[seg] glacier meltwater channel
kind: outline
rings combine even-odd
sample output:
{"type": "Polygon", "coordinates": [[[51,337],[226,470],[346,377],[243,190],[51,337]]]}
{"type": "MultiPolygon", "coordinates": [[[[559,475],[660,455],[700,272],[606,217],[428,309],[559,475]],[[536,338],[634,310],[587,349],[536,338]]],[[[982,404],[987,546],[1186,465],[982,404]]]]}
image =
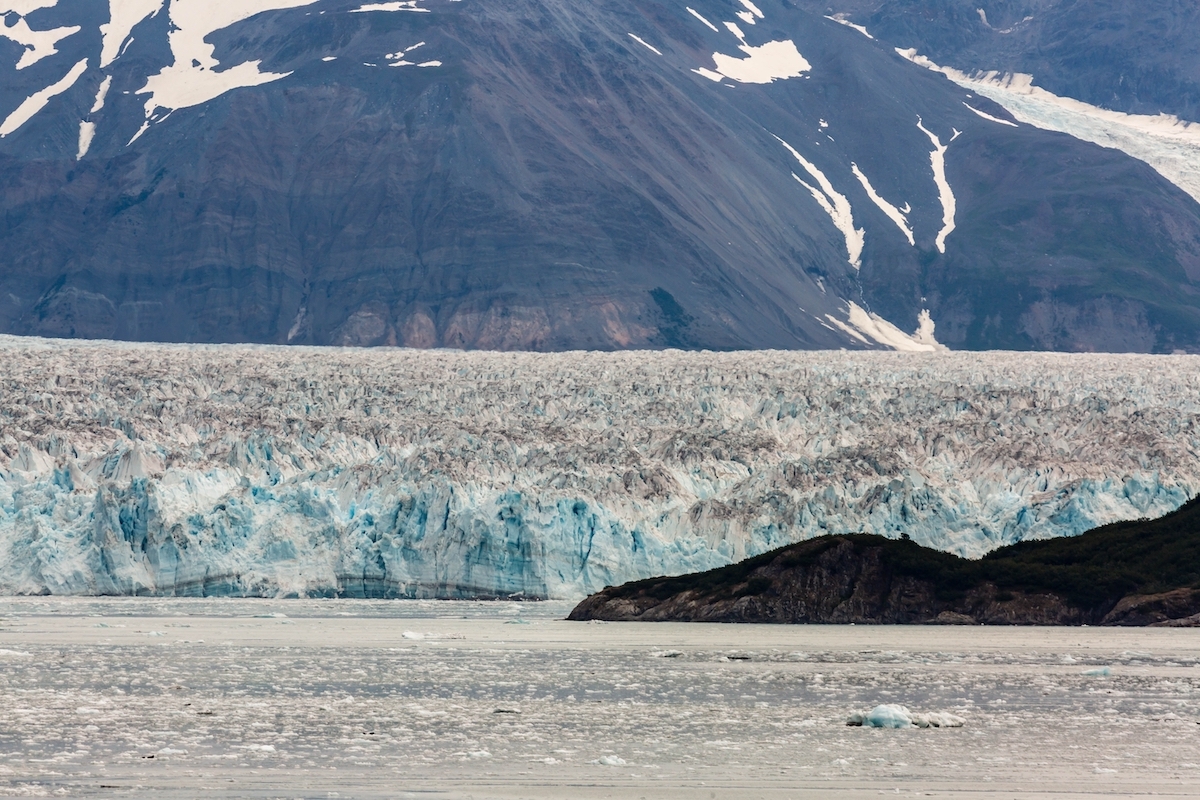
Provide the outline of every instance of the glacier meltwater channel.
{"type": "Polygon", "coordinates": [[[628,579],[711,568],[814,535],[860,531],[897,536],[973,557],[1016,540],[1076,534],[1101,523],[1166,513],[1200,489],[1200,358],[1187,356],[930,353],[486,353],[73,343],[0,336],[0,593],[431,597],[515,596],[572,598],[628,579]]]}

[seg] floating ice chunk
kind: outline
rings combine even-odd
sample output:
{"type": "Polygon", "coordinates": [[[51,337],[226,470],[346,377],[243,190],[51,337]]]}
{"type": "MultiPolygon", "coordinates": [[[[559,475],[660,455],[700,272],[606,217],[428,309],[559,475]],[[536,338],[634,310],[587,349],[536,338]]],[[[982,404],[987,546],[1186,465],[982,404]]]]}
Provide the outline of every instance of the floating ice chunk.
{"type": "Polygon", "coordinates": [[[913,723],[912,716],[906,707],[895,704],[887,704],[877,706],[865,714],[853,715],[850,720],[858,719],[858,724],[865,727],[886,728],[897,729],[911,727],[913,723]]]}
{"type": "Polygon", "coordinates": [[[476,750],[468,752],[468,757],[475,759],[490,759],[492,756],[490,752],[486,750],[476,750]]]}
{"type": "Polygon", "coordinates": [[[691,7],[687,7],[686,10],[693,16],[709,28],[714,32],[719,32],[718,28],[698,12],[691,7]]]}
{"type": "Polygon", "coordinates": [[[1107,677],[1111,675],[1111,668],[1107,667],[1103,667],[1099,668],[1095,668],[1086,670],[1081,673],[1083,676],[1090,677],[1107,677]]]}
{"type": "Polygon", "coordinates": [[[966,724],[964,719],[953,714],[942,712],[931,712],[929,713],[912,715],[913,723],[916,727],[923,728],[953,728],[962,727],[966,724]]]}
{"type": "Polygon", "coordinates": [[[421,633],[410,631],[405,631],[401,634],[403,639],[412,640],[425,640],[425,635],[421,633]]]}
{"type": "Polygon", "coordinates": [[[811,65],[799,52],[792,40],[772,41],[759,46],[753,46],[746,44],[740,30],[734,25],[727,23],[743,43],[739,47],[748,57],[740,58],[714,52],[713,57],[716,72],[741,83],[766,84],[778,80],[798,77],[811,69],[811,65]]]}
{"type": "Polygon", "coordinates": [[[600,765],[609,766],[626,766],[628,762],[616,755],[604,755],[592,762],[600,765]]]}
{"type": "Polygon", "coordinates": [[[156,754],[161,756],[180,755],[184,755],[188,754],[188,751],[184,749],[180,749],[169,747],[165,747],[159,750],[158,750],[156,754]]]}
{"type": "Polygon", "coordinates": [[[662,658],[677,658],[683,655],[683,652],[678,650],[664,650],[662,651],[652,651],[650,654],[651,657],[662,658]]]}
{"type": "MultiPolygon", "coordinates": [[[[45,58],[54,55],[58,52],[56,46],[58,42],[80,31],[80,26],[63,27],[39,31],[31,29],[21,12],[16,12],[21,15],[11,27],[0,20],[0,38],[6,38],[26,48],[16,64],[16,69],[20,70],[33,65],[45,58]]],[[[17,9],[0,7],[0,16],[17,9]]]]}
{"type": "Polygon", "coordinates": [[[964,101],[963,105],[980,117],[986,120],[996,123],[1012,127],[1019,127],[1018,125],[1010,121],[998,118],[973,107],[964,101]]]}
{"type": "Polygon", "coordinates": [[[110,21],[99,26],[102,37],[102,51],[100,61],[100,69],[106,68],[118,58],[133,29],[146,18],[157,15],[163,7],[164,0],[109,0],[110,21]]]}
{"type": "MultiPolygon", "coordinates": [[[[943,208],[943,225],[936,238],[935,243],[939,253],[945,253],[945,242],[947,237],[956,228],[956,199],[950,186],[946,175],[945,154],[949,144],[943,145],[940,138],[924,127],[921,119],[918,115],[918,128],[928,136],[934,146],[931,156],[931,163],[934,179],[939,191],[939,199],[943,208]]],[[[959,131],[954,131],[951,141],[959,135],[959,131]]]]}
{"type": "Polygon", "coordinates": [[[852,714],[847,718],[846,725],[853,727],[868,727],[892,729],[902,729],[911,727],[932,728],[964,727],[965,720],[953,714],[942,712],[920,713],[915,714],[904,706],[896,704],[880,705],[865,713],[860,712],[852,714]]]}
{"type": "Polygon", "coordinates": [[[859,32],[868,38],[873,40],[874,38],[864,26],[849,21],[844,14],[835,14],[824,18],[853,29],[859,32]]]}
{"type": "Polygon", "coordinates": [[[881,197],[876,191],[856,163],[851,163],[852,170],[871,200],[895,223],[911,245],[916,246],[913,231],[908,222],[904,212],[881,197]]]}
{"type": "Polygon", "coordinates": [[[33,94],[20,104],[0,125],[0,139],[14,132],[44,108],[51,99],[69,90],[86,70],[88,66],[88,59],[83,59],[77,63],[61,80],[33,94]]]}
{"type": "Polygon", "coordinates": [[[0,658],[8,657],[21,658],[32,657],[32,653],[8,649],[0,649],[0,658]]]}
{"type": "Polygon", "coordinates": [[[865,229],[855,229],[851,206],[847,198],[835,190],[832,184],[818,168],[802,156],[789,144],[779,137],[772,134],[793,156],[817,182],[821,189],[815,188],[793,173],[794,179],[806,188],[830,217],[835,225],[845,238],[849,263],[857,270],[861,265],[861,255],[865,242],[865,229]]]}
{"type": "Polygon", "coordinates": [[[662,52],[639,37],[632,33],[627,34],[637,42],[661,57],[662,56],[662,52]]]}

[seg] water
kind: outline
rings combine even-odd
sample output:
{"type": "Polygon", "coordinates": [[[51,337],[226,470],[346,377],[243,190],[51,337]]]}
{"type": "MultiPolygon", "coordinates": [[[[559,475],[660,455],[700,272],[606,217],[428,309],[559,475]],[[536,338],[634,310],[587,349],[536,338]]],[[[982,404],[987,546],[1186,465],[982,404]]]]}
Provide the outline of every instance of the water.
{"type": "Polygon", "coordinates": [[[1196,796],[1200,783],[1200,630],[566,623],[570,603],[514,603],[0,598],[0,796],[572,798],[787,798],[969,795],[983,797],[1196,796]],[[885,730],[845,727],[846,716],[884,702],[962,716],[964,728],[885,730]]]}

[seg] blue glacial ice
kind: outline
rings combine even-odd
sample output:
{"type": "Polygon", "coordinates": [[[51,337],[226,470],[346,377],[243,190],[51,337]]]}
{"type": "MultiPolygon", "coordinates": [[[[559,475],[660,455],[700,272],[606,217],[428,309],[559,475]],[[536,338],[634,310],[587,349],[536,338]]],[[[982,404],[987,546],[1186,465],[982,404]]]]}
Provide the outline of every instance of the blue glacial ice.
{"type": "Polygon", "coordinates": [[[861,531],[900,537],[970,557],[1022,539],[1075,535],[1102,523],[1169,512],[1200,490],[1200,359],[1189,356],[928,353],[734,353],[523,354],[70,343],[0,337],[0,593],[423,597],[545,597],[569,599],[630,579],[711,568],[815,535],[861,531]]]}

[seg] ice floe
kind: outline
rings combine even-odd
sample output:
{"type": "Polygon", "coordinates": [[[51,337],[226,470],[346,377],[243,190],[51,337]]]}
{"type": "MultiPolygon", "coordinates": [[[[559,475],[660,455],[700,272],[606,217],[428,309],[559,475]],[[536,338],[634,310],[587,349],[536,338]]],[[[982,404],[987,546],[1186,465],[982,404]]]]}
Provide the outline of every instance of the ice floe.
{"type": "Polygon", "coordinates": [[[794,179],[806,188],[821,207],[830,217],[837,229],[843,234],[846,244],[849,263],[857,270],[861,267],[861,256],[865,241],[865,229],[855,228],[851,206],[847,198],[836,190],[824,174],[790,145],[778,136],[774,136],[793,156],[816,182],[820,188],[814,187],[793,173],[794,179]]]}
{"type": "Polygon", "coordinates": [[[940,712],[924,713],[913,713],[906,706],[895,704],[879,705],[867,712],[856,712],[847,718],[846,725],[853,727],[867,727],[892,729],[919,728],[955,728],[964,726],[966,720],[953,714],[940,712]]]}

